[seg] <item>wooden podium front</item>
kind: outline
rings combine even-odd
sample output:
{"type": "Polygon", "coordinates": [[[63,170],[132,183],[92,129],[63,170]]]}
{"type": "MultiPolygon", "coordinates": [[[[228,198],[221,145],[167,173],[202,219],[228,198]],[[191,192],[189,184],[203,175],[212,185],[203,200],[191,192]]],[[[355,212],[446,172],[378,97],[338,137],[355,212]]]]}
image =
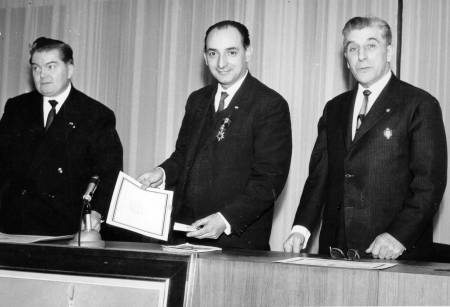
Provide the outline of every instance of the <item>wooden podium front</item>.
{"type": "Polygon", "coordinates": [[[0,244],[0,306],[96,306],[196,306],[259,306],[388,305],[450,305],[450,264],[400,262],[394,267],[384,270],[347,269],[293,265],[273,261],[291,258],[290,254],[278,252],[244,251],[228,251],[189,255],[180,255],[163,252],[159,245],[142,243],[107,242],[106,248],[99,249],[74,247],[59,244],[0,244]]]}
{"type": "Polygon", "coordinates": [[[124,249],[112,247],[103,249],[97,249],[74,247],[64,245],[18,244],[0,243],[0,306],[37,306],[41,307],[66,306],[100,307],[129,306],[183,306],[189,293],[189,274],[195,256],[166,254],[157,246],[146,244],[132,244],[134,248],[124,249]]]}

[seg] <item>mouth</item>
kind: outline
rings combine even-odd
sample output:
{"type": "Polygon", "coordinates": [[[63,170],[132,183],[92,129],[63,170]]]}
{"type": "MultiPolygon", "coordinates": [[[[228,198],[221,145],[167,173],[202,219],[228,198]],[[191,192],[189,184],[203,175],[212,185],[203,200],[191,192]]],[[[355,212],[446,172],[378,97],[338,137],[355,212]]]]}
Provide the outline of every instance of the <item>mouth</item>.
{"type": "Polygon", "coordinates": [[[357,68],[358,72],[363,73],[367,72],[371,70],[371,67],[359,67],[361,68],[357,68]]]}
{"type": "Polygon", "coordinates": [[[225,75],[229,73],[231,71],[227,70],[215,70],[219,73],[217,74],[224,75],[225,75]]]}

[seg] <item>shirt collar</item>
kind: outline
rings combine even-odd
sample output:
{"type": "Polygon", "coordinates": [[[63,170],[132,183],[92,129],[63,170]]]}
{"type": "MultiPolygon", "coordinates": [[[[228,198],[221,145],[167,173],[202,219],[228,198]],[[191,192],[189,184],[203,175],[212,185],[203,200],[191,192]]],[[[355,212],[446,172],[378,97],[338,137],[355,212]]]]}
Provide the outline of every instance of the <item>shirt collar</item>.
{"type": "Polygon", "coordinates": [[[361,84],[358,84],[358,92],[361,93],[366,89],[369,89],[371,92],[370,97],[371,101],[375,101],[376,99],[387,84],[391,78],[392,74],[391,70],[389,70],[386,74],[368,88],[364,88],[361,84]]]}
{"type": "Polygon", "coordinates": [[[55,108],[58,111],[64,103],[69,95],[72,88],[70,81],[69,84],[65,90],[57,96],[51,97],[44,96],[43,98],[44,102],[44,105],[48,104],[48,101],[51,100],[56,100],[58,103],[55,108]]]}
{"type": "Polygon", "coordinates": [[[232,85],[228,88],[226,89],[225,90],[219,82],[218,85],[218,92],[220,93],[224,91],[227,92],[228,95],[227,100],[230,101],[233,97],[242,84],[244,80],[248,74],[248,69],[243,76],[239,79],[232,85]]]}

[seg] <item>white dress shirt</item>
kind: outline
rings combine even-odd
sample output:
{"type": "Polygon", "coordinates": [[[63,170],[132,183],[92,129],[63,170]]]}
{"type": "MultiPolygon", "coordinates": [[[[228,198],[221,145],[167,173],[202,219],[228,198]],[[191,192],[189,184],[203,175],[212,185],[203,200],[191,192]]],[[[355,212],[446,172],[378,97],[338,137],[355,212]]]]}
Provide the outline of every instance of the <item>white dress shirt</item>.
{"type": "Polygon", "coordinates": [[[56,114],[57,114],[69,95],[72,87],[70,82],[68,87],[60,94],[54,97],[49,97],[43,96],[43,120],[44,126],[45,126],[47,119],[49,113],[52,107],[50,103],[48,102],[51,100],[55,100],[59,103],[55,106],[56,114]]]}
{"type": "Polygon", "coordinates": [[[241,86],[244,80],[248,73],[248,69],[245,74],[233,84],[233,85],[226,89],[225,90],[219,82],[217,91],[215,95],[214,103],[215,111],[217,111],[219,106],[220,97],[222,92],[225,92],[229,95],[225,98],[224,103],[224,109],[226,109],[229,105],[231,101],[235,94],[241,86]]]}

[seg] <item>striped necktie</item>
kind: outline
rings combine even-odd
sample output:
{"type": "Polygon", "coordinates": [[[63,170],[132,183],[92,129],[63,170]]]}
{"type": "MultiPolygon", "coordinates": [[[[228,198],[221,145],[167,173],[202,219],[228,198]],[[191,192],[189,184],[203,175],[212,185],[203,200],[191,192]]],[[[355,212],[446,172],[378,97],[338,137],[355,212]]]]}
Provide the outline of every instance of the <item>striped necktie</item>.
{"type": "Polygon", "coordinates": [[[220,112],[224,110],[225,99],[228,97],[228,93],[224,91],[222,93],[221,91],[221,96],[219,101],[219,105],[217,111],[218,112],[220,112]]]}
{"type": "Polygon", "coordinates": [[[56,108],[55,108],[58,103],[56,100],[49,100],[49,104],[50,103],[52,107],[47,117],[45,128],[46,132],[48,130],[51,125],[53,121],[55,116],[56,116],[56,108]]]}
{"type": "Polygon", "coordinates": [[[361,106],[361,108],[358,114],[357,119],[356,132],[358,131],[366,114],[367,110],[368,100],[369,102],[369,96],[371,93],[371,91],[367,89],[366,88],[363,92],[364,97],[363,102],[361,106]]]}

